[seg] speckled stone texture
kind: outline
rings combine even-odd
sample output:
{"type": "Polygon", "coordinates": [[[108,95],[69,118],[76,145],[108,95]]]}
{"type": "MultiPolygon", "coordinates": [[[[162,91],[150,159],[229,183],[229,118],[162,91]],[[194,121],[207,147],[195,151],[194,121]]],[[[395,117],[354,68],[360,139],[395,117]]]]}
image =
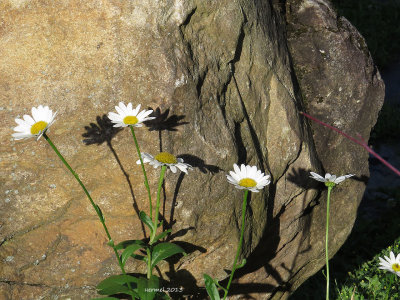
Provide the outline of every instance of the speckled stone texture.
{"type": "MultiPolygon", "coordinates": [[[[272,177],[272,184],[262,192],[251,195],[247,213],[243,256],[248,258],[247,266],[238,272],[239,278],[232,288],[233,298],[246,298],[245,293],[259,299],[284,299],[307,278],[323,266],[325,195],[322,187],[308,180],[308,171],[357,174],[355,180],[348,180],[333,191],[332,200],[331,254],[337,251],[350,232],[365,185],[360,179],[368,175],[367,153],[334,134],[307,121],[297,113],[303,109],[351,134],[360,133],[367,140],[383,100],[383,85],[359,34],[345,19],[338,19],[328,3],[321,1],[287,1],[286,7],[278,1],[186,0],[88,1],[0,0],[0,139],[1,184],[0,189],[0,299],[89,299],[96,295],[95,285],[109,275],[120,271],[101,226],[87,198],[44,139],[38,140],[14,141],[11,137],[14,119],[30,112],[31,106],[48,105],[59,113],[48,134],[78,174],[105,215],[107,224],[115,241],[143,238],[144,232],[137,215],[140,210],[148,211],[147,195],[132,138],[128,129],[114,131],[104,117],[120,100],[156,110],[157,121],[135,130],[142,150],[154,154],[162,150],[180,156],[195,168],[188,175],[167,173],[162,214],[166,225],[172,226],[172,238],[189,253],[184,258],[159,265],[167,285],[184,288],[183,292],[172,296],[179,299],[195,294],[205,298],[202,274],[207,273],[222,280],[231,266],[239,234],[242,193],[228,184],[225,176],[234,163],[245,163],[257,166],[272,177]]],[[[147,168],[154,200],[159,169],[147,168]]],[[[144,264],[128,263],[128,272],[145,273],[144,264]]]]}

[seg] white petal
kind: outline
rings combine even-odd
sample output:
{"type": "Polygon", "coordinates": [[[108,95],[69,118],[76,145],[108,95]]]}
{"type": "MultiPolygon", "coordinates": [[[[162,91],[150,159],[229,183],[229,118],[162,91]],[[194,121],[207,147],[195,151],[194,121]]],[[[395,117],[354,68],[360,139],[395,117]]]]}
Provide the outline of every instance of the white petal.
{"type": "Polygon", "coordinates": [[[21,119],[17,118],[16,117],[15,122],[19,125],[27,125],[25,121],[21,119]]]}
{"type": "Polygon", "coordinates": [[[394,262],[396,258],[395,257],[394,253],[393,253],[391,250],[390,255],[391,262],[394,262]]]}
{"type": "Polygon", "coordinates": [[[138,106],[133,110],[135,116],[137,116],[138,113],[141,107],[141,104],[136,105],[138,106]]]}
{"type": "Polygon", "coordinates": [[[234,164],[233,167],[236,174],[240,175],[240,170],[238,165],[236,164],[234,164]]]}
{"type": "Polygon", "coordinates": [[[169,167],[173,173],[176,173],[177,169],[174,165],[169,165],[169,167]]]}
{"type": "Polygon", "coordinates": [[[142,118],[145,118],[150,115],[153,111],[154,110],[147,110],[146,112],[145,110],[142,116],[142,118]]]}
{"type": "Polygon", "coordinates": [[[313,178],[315,180],[322,182],[326,182],[326,179],[320,175],[316,173],[312,172],[310,172],[311,176],[311,178],[313,178]]]}
{"type": "Polygon", "coordinates": [[[116,106],[115,107],[115,108],[117,112],[121,117],[123,119],[126,115],[122,109],[120,107],[116,106]]]}
{"type": "Polygon", "coordinates": [[[107,115],[110,120],[120,121],[124,120],[123,119],[120,115],[113,112],[109,112],[108,115],[107,115]]]}
{"type": "Polygon", "coordinates": [[[12,136],[15,140],[19,140],[21,139],[33,137],[33,135],[32,134],[24,133],[13,133],[12,136]]]}
{"type": "Polygon", "coordinates": [[[245,165],[243,163],[241,166],[241,177],[242,175],[245,179],[247,176],[247,169],[245,165]]]}
{"type": "Polygon", "coordinates": [[[241,178],[240,177],[238,174],[232,171],[229,172],[229,173],[232,178],[238,182],[239,182],[241,178]]]}
{"type": "Polygon", "coordinates": [[[36,123],[37,122],[41,120],[41,115],[39,110],[40,108],[41,110],[41,106],[40,105],[38,110],[38,108],[34,107],[32,107],[31,112],[32,112],[32,116],[36,123]]]}
{"type": "Polygon", "coordinates": [[[233,184],[237,184],[238,182],[238,181],[234,179],[234,178],[229,175],[226,175],[228,181],[233,184]]]}
{"type": "Polygon", "coordinates": [[[23,118],[28,125],[32,126],[34,123],[35,125],[35,123],[34,119],[30,116],[28,115],[24,115],[23,118]]]}
{"type": "Polygon", "coordinates": [[[13,130],[17,132],[30,132],[30,130],[31,126],[24,125],[20,125],[13,128],[13,130]]]}
{"type": "Polygon", "coordinates": [[[152,120],[157,118],[155,117],[145,117],[147,118],[143,118],[142,121],[142,122],[152,120]]]}
{"type": "Polygon", "coordinates": [[[187,171],[188,165],[180,163],[176,164],[175,166],[183,172],[187,174],[189,172],[187,171]]]}

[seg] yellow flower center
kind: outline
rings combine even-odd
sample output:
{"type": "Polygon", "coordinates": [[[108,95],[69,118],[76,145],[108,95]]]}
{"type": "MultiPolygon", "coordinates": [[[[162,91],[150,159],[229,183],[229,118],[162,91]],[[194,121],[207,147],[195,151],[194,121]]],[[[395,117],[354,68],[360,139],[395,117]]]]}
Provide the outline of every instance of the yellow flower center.
{"type": "Polygon", "coordinates": [[[177,162],[177,160],[175,156],[167,152],[162,152],[155,156],[155,158],[156,160],[162,163],[171,164],[176,164],[177,162]]]}
{"type": "Polygon", "coordinates": [[[392,265],[392,269],[396,272],[399,272],[400,270],[400,264],[396,263],[392,265]]]}
{"type": "Polygon", "coordinates": [[[39,121],[32,125],[30,130],[32,135],[36,135],[43,131],[46,127],[47,127],[48,123],[44,121],[39,121]]]}
{"type": "Polygon", "coordinates": [[[138,121],[138,120],[136,116],[126,116],[123,120],[124,123],[128,125],[133,125],[139,122],[138,121]]]}
{"type": "Polygon", "coordinates": [[[255,187],[257,185],[256,181],[250,178],[244,178],[239,181],[239,185],[243,187],[250,188],[255,187]]]}

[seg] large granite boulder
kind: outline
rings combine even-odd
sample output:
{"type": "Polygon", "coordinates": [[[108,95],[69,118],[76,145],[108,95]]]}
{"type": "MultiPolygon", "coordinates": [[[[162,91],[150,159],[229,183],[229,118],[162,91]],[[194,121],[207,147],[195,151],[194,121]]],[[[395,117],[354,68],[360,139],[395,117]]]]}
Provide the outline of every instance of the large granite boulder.
{"type": "MultiPolygon", "coordinates": [[[[363,39],[345,19],[337,18],[329,4],[318,0],[288,1],[284,7],[279,1],[181,1],[177,0],[97,1],[27,1],[6,0],[0,2],[1,21],[0,42],[2,53],[0,60],[1,184],[0,221],[0,297],[6,299],[87,299],[96,295],[95,285],[110,274],[119,274],[119,269],[97,217],[81,189],[44,140],[14,141],[11,136],[14,118],[30,112],[31,106],[48,105],[59,113],[49,135],[86,184],[96,202],[102,209],[114,240],[141,239],[145,234],[137,216],[140,210],[148,210],[147,197],[130,130],[114,131],[105,116],[119,101],[138,103],[155,110],[156,121],[136,131],[142,150],[154,154],[162,150],[179,155],[195,167],[188,175],[167,173],[163,211],[164,222],[173,229],[172,239],[187,250],[188,256],[160,265],[166,284],[184,287],[183,292],[172,296],[205,298],[202,275],[206,273],[223,280],[231,266],[239,234],[242,193],[227,183],[225,175],[235,162],[255,165],[272,176],[272,184],[262,192],[251,195],[248,209],[243,256],[249,260],[232,289],[233,294],[248,294],[261,299],[284,298],[307,278],[323,266],[325,195],[323,189],[308,180],[308,171],[357,174],[356,180],[348,180],[333,191],[332,200],[331,255],[341,246],[350,232],[365,185],[361,178],[368,175],[366,152],[339,136],[304,120],[298,113],[303,109],[349,133],[360,133],[367,140],[383,99],[383,85],[366,49],[363,39]]],[[[150,168],[148,174],[154,195],[159,170],[150,168]]],[[[146,271],[142,264],[130,264],[127,269],[133,273],[146,271]]]]}

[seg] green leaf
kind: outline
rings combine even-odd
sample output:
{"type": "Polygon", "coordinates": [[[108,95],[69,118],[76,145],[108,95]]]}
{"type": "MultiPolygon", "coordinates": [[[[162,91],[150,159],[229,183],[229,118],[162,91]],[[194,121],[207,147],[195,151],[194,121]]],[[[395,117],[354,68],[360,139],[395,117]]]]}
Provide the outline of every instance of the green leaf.
{"type": "Polygon", "coordinates": [[[241,264],[236,267],[238,269],[243,267],[246,263],[247,262],[246,259],[243,259],[241,263],[241,264]]]}
{"type": "Polygon", "coordinates": [[[105,223],[105,219],[103,214],[100,208],[96,203],[95,205],[97,213],[98,212],[99,217],[103,223],[104,221],[105,223]]]}
{"type": "Polygon", "coordinates": [[[151,220],[149,216],[148,217],[144,211],[142,211],[139,213],[139,217],[141,221],[147,225],[150,229],[151,233],[155,231],[156,229],[155,225],[152,220],[151,220]]]}
{"type": "Polygon", "coordinates": [[[121,256],[121,260],[124,267],[126,263],[126,262],[131,255],[136,251],[141,248],[142,248],[142,246],[137,244],[133,244],[129,246],[123,251],[123,252],[121,256]]]}
{"type": "Polygon", "coordinates": [[[169,233],[171,232],[171,229],[169,229],[159,234],[154,238],[153,243],[163,238],[169,233]]]}
{"type": "Polygon", "coordinates": [[[114,285],[110,285],[105,288],[98,291],[98,294],[103,295],[110,295],[122,293],[126,293],[130,292],[129,288],[123,285],[113,284],[114,285]]]}
{"type": "Polygon", "coordinates": [[[153,275],[152,275],[150,279],[144,278],[138,278],[138,293],[141,300],[150,300],[155,299],[155,295],[159,290],[159,278],[153,275]]]}
{"type": "Polygon", "coordinates": [[[137,294],[133,292],[127,287],[127,283],[130,283],[132,288],[135,288],[137,283],[138,279],[132,276],[128,275],[114,275],[107,278],[102,281],[97,285],[98,293],[101,295],[109,295],[121,293],[125,293],[136,296],[137,294]]]}
{"type": "Polygon", "coordinates": [[[212,300],[220,300],[220,298],[219,293],[213,278],[206,274],[203,274],[204,279],[205,281],[205,285],[207,292],[211,299],[212,300]]]}
{"type": "Polygon", "coordinates": [[[138,279],[138,278],[128,275],[113,275],[109,277],[100,282],[97,286],[97,289],[103,289],[112,284],[116,284],[121,285],[128,283],[136,283],[138,279]]]}
{"type": "Polygon", "coordinates": [[[156,245],[153,249],[152,256],[151,268],[154,268],[158,262],[179,253],[185,253],[185,251],[179,246],[175,244],[171,243],[161,243],[156,245]]]}
{"type": "Polygon", "coordinates": [[[143,241],[139,240],[125,240],[127,241],[123,241],[116,245],[116,250],[120,250],[124,249],[133,244],[139,245],[144,248],[146,247],[146,245],[143,241]]]}
{"type": "Polygon", "coordinates": [[[132,258],[146,262],[147,262],[147,257],[142,255],[132,254],[131,256],[132,258]]]}

